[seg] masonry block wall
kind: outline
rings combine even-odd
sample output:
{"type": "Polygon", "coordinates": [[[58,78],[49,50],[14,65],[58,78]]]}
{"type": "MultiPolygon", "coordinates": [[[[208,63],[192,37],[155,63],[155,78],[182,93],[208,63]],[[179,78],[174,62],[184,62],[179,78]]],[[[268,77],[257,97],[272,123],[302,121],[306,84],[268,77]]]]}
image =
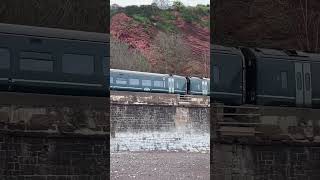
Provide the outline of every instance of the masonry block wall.
{"type": "Polygon", "coordinates": [[[209,132],[209,124],[210,114],[208,105],[208,101],[202,99],[207,99],[207,97],[195,97],[196,102],[188,102],[188,104],[179,104],[178,95],[149,93],[115,92],[111,96],[110,110],[112,131],[116,132],[130,132],[153,131],[166,131],[178,128],[185,128],[202,131],[203,132],[209,132]]]}
{"type": "Polygon", "coordinates": [[[107,180],[109,172],[108,171],[109,162],[107,159],[109,152],[109,141],[107,136],[99,136],[95,135],[91,136],[67,135],[61,135],[42,133],[29,133],[23,132],[15,133],[2,131],[0,134],[0,179],[7,180],[80,180],[107,180]]]}
{"type": "Polygon", "coordinates": [[[305,146],[275,145],[248,145],[234,144],[230,145],[222,144],[215,144],[213,149],[213,163],[212,178],[216,180],[276,180],[315,180],[320,179],[320,147],[312,146],[305,146]]]}
{"type": "Polygon", "coordinates": [[[26,94],[13,93],[0,93],[0,179],[9,180],[107,180],[109,176],[109,116],[107,98],[100,98],[78,97],[26,94]]]}
{"type": "Polygon", "coordinates": [[[216,111],[221,115],[221,110],[211,108],[212,125],[211,128],[212,132],[211,139],[211,177],[215,180],[313,180],[320,179],[320,133],[319,129],[320,125],[320,110],[289,107],[259,107],[254,112],[261,115],[253,119],[248,118],[246,119],[234,117],[232,119],[221,116],[217,116],[216,111]]]}

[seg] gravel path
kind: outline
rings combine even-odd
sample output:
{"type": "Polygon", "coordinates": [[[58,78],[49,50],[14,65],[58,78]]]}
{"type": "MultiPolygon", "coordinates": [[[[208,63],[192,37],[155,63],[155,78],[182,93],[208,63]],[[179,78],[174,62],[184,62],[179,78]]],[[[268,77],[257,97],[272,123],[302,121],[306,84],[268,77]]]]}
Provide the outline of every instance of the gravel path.
{"type": "Polygon", "coordinates": [[[122,152],[120,153],[111,153],[111,180],[128,180],[132,179],[143,180],[192,180],[196,179],[203,180],[210,180],[209,169],[210,165],[209,164],[210,159],[209,153],[201,153],[179,152],[122,152]]]}

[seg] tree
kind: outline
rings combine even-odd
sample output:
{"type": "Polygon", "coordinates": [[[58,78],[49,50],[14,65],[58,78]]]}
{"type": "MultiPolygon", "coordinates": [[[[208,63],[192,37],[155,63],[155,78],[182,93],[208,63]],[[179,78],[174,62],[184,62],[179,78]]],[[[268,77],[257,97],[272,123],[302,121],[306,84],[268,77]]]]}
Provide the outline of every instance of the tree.
{"type": "Polygon", "coordinates": [[[140,71],[149,72],[150,70],[149,64],[144,57],[137,50],[133,49],[129,49],[129,46],[124,43],[121,42],[112,38],[110,38],[110,43],[111,41],[110,48],[110,56],[111,54],[110,63],[110,67],[114,69],[122,69],[140,71]]]}
{"type": "Polygon", "coordinates": [[[176,0],[178,1],[174,1],[173,4],[173,8],[178,11],[179,11],[184,8],[184,4],[180,1],[176,0]]]}
{"type": "Polygon", "coordinates": [[[169,0],[153,0],[153,3],[151,4],[156,4],[158,8],[163,9],[168,9],[170,7],[170,3],[169,0]]]}
{"type": "Polygon", "coordinates": [[[178,34],[167,34],[163,32],[159,32],[156,38],[155,39],[156,47],[157,47],[156,51],[159,53],[158,56],[159,59],[162,59],[163,63],[157,67],[161,72],[171,74],[181,74],[181,75],[185,73],[184,70],[188,64],[191,60],[192,55],[191,50],[185,43],[183,40],[182,36],[178,34]]]}

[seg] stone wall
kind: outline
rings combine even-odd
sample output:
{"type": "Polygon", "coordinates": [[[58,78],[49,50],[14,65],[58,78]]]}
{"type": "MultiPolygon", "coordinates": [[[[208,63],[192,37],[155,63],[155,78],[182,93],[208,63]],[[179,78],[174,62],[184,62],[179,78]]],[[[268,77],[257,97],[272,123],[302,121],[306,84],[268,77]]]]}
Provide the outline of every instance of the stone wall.
{"type": "Polygon", "coordinates": [[[108,159],[109,155],[109,137],[104,135],[78,135],[80,134],[67,135],[29,132],[16,132],[0,131],[0,179],[25,180],[98,180],[104,180],[108,179],[109,173],[109,163],[108,159]]]}
{"type": "Polygon", "coordinates": [[[212,150],[213,150],[212,178],[216,180],[230,180],[228,179],[237,180],[315,180],[320,179],[320,146],[298,146],[278,144],[268,145],[254,145],[228,144],[215,144],[212,150]]]}
{"type": "Polygon", "coordinates": [[[109,125],[108,98],[81,97],[16,93],[8,93],[0,92],[0,179],[27,180],[87,180],[90,178],[96,180],[106,179],[109,175],[109,125]]]}
{"type": "Polygon", "coordinates": [[[167,150],[207,151],[209,151],[209,109],[209,101],[207,96],[196,96],[180,97],[179,95],[155,93],[114,92],[112,91],[110,108],[111,116],[111,127],[113,134],[111,141],[111,151],[124,151],[167,150]]]}
{"type": "Polygon", "coordinates": [[[303,179],[314,180],[320,178],[320,131],[320,110],[316,109],[285,107],[225,107],[218,105],[211,105],[211,122],[211,173],[213,179],[222,180],[227,180],[231,179],[236,180],[250,179],[259,180],[298,180],[303,179]]]}

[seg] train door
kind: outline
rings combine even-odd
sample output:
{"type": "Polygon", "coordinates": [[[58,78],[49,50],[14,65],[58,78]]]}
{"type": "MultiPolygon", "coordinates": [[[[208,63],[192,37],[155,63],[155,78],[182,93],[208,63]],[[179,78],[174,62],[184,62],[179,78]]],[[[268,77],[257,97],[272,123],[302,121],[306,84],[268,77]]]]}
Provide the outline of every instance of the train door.
{"type": "Polygon", "coordinates": [[[208,83],[204,78],[202,81],[202,93],[203,95],[207,95],[208,93],[208,83]]]}
{"type": "Polygon", "coordinates": [[[296,89],[296,105],[299,106],[311,106],[312,102],[312,98],[311,79],[311,75],[310,64],[308,63],[304,63],[296,62],[295,65],[295,69],[296,89]]]}
{"type": "Polygon", "coordinates": [[[5,48],[0,48],[0,89],[3,90],[7,90],[9,85],[9,80],[8,82],[10,75],[11,77],[11,70],[9,70],[13,68],[10,68],[11,60],[11,55],[9,49],[5,48]]]}
{"type": "Polygon", "coordinates": [[[295,65],[295,72],[296,88],[296,105],[298,106],[302,106],[303,104],[303,96],[304,98],[303,91],[303,72],[302,63],[296,62],[295,65]]]}
{"type": "Polygon", "coordinates": [[[311,79],[311,72],[310,63],[303,63],[304,82],[304,102],[305,106],[309,107],[310,106],[312,105],[312,89],[311,82],[312,84],[311,79]]]}
{"type": "Polygon", "coordinates": [[[169,93],[174,93],[174,79],[172,76],[168,78],[168,83],[169,93]]]}

